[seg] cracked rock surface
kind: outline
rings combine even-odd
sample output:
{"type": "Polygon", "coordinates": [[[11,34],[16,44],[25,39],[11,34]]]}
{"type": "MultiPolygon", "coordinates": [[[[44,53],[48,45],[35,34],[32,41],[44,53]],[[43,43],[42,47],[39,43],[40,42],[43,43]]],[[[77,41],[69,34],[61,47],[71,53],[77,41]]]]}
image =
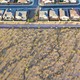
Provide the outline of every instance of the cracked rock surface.
{"type": "Polygon", "coordinates": [[[80,80],[80,29],[75,29],[77,28],[71,29],[65,28],[67,29],[0,29],[0,80],[80,80]]]}

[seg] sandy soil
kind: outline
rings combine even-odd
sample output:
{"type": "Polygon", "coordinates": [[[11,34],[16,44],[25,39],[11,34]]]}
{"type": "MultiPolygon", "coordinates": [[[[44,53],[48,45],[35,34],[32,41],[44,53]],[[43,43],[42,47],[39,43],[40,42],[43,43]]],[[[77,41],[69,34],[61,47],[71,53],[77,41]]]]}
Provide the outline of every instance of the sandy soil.
{"type": "Polygon", "coordinates": [[[67,29],[0,29],[0,80],[80,80],[80,29],[71,29],[65,28],[67,29]]]}
{"type": "Polygon", "coordinates": [[[0,21],[0,24],[33,24],[31,23],[36,24],[72,24],[77,25],[75,24],[80,24],[80,22],[78,21],[42,21],[34,22],[30,23],[32,22],[20,21],[0,21]]]}

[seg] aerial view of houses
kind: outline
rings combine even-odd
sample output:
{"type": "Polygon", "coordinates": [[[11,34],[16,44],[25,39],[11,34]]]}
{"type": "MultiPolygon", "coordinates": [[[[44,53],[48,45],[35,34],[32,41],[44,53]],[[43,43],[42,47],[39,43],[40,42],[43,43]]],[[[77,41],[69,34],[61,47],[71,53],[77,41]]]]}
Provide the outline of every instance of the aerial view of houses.
{"type": "Polygon", "coordinates": [[[35,21],[74,21],[72,20],[80,21],[80,0],[0,0],[0,21],[29,21],[27,22],[32,21],[32,22],[35,21]]]}
{"type": "Polygon", "coordinates": [[[80,0],[0,0],[0,80],[80,80],[80,0]]]}

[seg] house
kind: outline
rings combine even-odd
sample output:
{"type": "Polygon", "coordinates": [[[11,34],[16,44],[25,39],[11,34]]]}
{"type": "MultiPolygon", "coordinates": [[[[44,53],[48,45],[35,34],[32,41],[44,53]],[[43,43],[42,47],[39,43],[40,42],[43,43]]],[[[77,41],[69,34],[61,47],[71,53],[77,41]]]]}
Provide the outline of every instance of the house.
{"type": "Polygon", "coordinates": [[[48,20],[48,11],[39,11],[39,20],[48,20]]]}
{"type": "Polygon", "coordinates": [[[23,3],[27,2],[27,0],[18,0],[19,3],[23,3]]]}
{"type": "Polygon", "coordinates": [[[65,3],[69,3],[71,1],[67,0],[64,0],[65,3]]]}
{"type": "Polygon", "coordinates": [[[2,20],[2,18],[4,10],[0,10],[0,20],[2,20]]]}
{"type": "Polygon", "coordinates": [[[15,20],[23,20],[23,21],[27,20],[27,12],[25,11],[16,11],[15,18],[15,20]]]}
{"type": "Polygon", "coordinates": [[[18,3],[31,3],[33,1],[27,0],[18,0],[18,3]]]}
{"type": "Polygon", "coordinates": [[[60,20],[65,20],[65,21],[69,20],[69,15],[68,17],[66,9],[64,9],[60,8],[59,10],[59,14],[60,20]]]}
{"type": "Polygon", "coordinates": [[[52,20],[59,20],[59,15],[58,17],[59,13],[58,15],[58,9],[53,9],[49,10],[49,19],[52,20]]]}
{"type": "Polygon", "coordinates": [[[3,20],[8,20],[9,21],[14,20],[14,16],[12,12],[8,12],[8,9],[6,9],[3,15],[3,20]]]}
{"type": "Polygon", "coordinates": [[[77,3],[77,0],[70,0],[70,3],[77,3]]]}
{"type": "Polygon", "coordinates": [[[79,20],[80,19],[79,10],[77,9],[70,9],[70,19],[73,20],[79,20]]]}
{"type": "Polygon", "coordinates": [[[45,4],[50,4],[55,2],[55,0],[43,0],[41,1],[45,4]]]}
{"type": "Polygon", "coordinates": [[[0,3],[9,3],[11,1],[9,0],[2,0],[0,3]]]}

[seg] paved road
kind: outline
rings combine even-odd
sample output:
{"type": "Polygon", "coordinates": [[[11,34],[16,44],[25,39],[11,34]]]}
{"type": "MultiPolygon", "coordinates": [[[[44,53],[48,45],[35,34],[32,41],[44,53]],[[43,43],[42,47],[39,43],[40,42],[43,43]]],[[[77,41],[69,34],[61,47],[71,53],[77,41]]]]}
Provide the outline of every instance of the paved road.
{"type": "Polygon", "coordinates": [[[52,6],[42,6],[42,8],[80,8],[80,5],[54,5],[52,6]]]}
{"type": "Polygon", "coordinates": [[[21,24],[23,25],[19,24],[12,24],[14,25],[8,24],[0,24],[0,28],[60,28],[64,27],[65,28],[69,27],[74,28],[75,27],[79,28],[80,27],[80,23],[79,25],[75,24],[77,25],[67,24],[62,25],[58,24],[57,25],[55,24],[21,24]]]}

